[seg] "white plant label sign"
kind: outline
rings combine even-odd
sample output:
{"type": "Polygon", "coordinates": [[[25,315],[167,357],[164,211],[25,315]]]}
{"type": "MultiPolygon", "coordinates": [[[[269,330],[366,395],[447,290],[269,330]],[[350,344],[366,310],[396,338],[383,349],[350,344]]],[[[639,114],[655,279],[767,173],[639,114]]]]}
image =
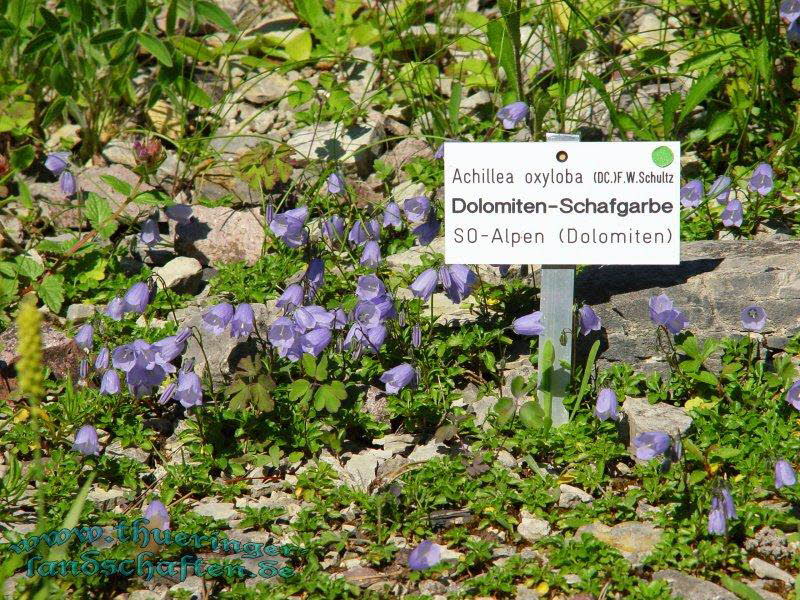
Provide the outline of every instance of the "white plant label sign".
{"type": "Polygon", "coordinates": [[[550,265],[599,264],[630,264],[677,265],[680,261],[680,142],[446,142],[444,151],[445,179],[445,261],[449,264],[545,264],[550,265]]]}

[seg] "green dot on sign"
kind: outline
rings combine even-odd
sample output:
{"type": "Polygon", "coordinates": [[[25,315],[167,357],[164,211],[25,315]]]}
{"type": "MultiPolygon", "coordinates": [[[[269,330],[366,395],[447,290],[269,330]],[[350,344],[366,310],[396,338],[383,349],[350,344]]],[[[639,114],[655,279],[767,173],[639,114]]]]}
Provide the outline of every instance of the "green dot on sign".
{"type": "Polygon", "coordinates": [[[659,167],[666,167],[670,165],[673,161],[674,157],[673,153],[669,147],[665,146],[658,146],[652,153],[652,159],[655,164],[659,167]]]}

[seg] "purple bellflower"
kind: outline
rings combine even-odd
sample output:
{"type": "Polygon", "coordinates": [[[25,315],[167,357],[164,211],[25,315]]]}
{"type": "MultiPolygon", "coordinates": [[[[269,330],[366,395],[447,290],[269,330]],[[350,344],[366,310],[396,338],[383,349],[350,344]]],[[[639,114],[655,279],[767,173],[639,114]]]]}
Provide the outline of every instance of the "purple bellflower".
{"type": "Polygon", "coordinates": [[[748,187],[762,196],[767,195],[772,189],[774,184],[773,179],[773,171],[771,166],[766,163],[760,163],[755,169],[748,183],[748,187]]]}
{"type": "Polygon", "coordinates": [[[190,222],[193,211],[191,205],[181,204],[172,204],[164,208],[165,213],[169,219],[176,221],[179,224],[184,225],[190,222]]]}
{"type": "Polygon", "coordinates": [[[520,335],[529,336],[537,336],[542,334],[545,329],[541,321],[542,319],[542,311],[536,311],[529,314],[518,318],[513,321],[512,326],[514,332],[520,335]]]}
{"type": "Polygon", "coordinates": [[[421,328],[419,324],[415,324],[412,328],[412,332],[411,336],[412,346],[415,348],[419,348],[421,344],[421,328]]]}
{"type": "Polygon", "coordinates": [[[158,224],[156,220],[152,218],[145,220],[142,226],[139,237],[140,241],[149,247],[156,245],[161,239],[158,228],[158,224]]]}
{"type": "Polygon", "coordinates": [[[792,405],[795,409],[800,410],[800,380],[794,382],[787,392],[786,399],[787,402],[792,405]]]}
{"type": "Polygon", "coordinates": [[[781,459],[776,462],[775,467],[775,474],[774,483],[776,488],[779,489],[786,486],[791,486],[795,485],[797,480],[795,472],[792,466],[788,461],[781,459]]]}
{"type": "Polygon", "coordinates": [[[298,284],[292,284],[285,289],[283,293],[277,301],[275,305],[279,308],[283,308],[286,313],[290,313],[297,307],[302,305],[303,299],[303,288],[298,284]]]}
{"type": "Polygon", "coordinates": [[[44,165],[55,177],[59,177],[64,171],[68,169],[70,165],[69,162],[70,152],[56,152],[47,155],[44,165]]]}
{"type": "Polygon", "coordinates": [[[202,404],[202,385],[199,376],[193,372],[186,372],[181,370],[178,376],[175,398],[185,409],[194,406],[198,406],[202,404]]]}
{"type": "Polygon", "coordinates": [[[95,370],[99,372],[103,372],[108,368],[110,360],[110,353],[109,348],[104,346],[100,350],[96,358],[94,365],[95,370]]]}
{"type": "Polygon", "coordinates": [[[579,310],[580,334],[586,336],[592,331],[598,331],[601,329],[602,323],[600,318],[591,307],[587,305],[583,305],[579,310]]]}
{"type": "Polygon", "coordinates": [[[178,385],[174,382],[172,382],[164,389],[160,395],[158,400],[159,404],[165,404],[173,398],[175,394],[178,385]]]}
{"type": "Polygon", "coordinates": [[[428,300],[435,290],[437,285],[438,274],[435,268],[429,268],[424,271],[411,283],[410,288],[413,295],[426,301],[428,300]]]}
{"type": "Polygon", "coordinates": [[[416,379],[416,372],[414,368],[407,363],[403,363],[391,369],[390,369],[383,374],[380,379],[385,385],[385,390],[387,394],[396,394],[405,387],[414,383],[416,379]]]}
{"type": "Polygon", "coordinates": [[[234,315],[234,309],[232,305],[228,303],[220,303],[209,308],[202,316],[202,327],[208,332],[218,335],[222,334],[234,315]]]}
{"type": "Polygon", "coordinates": [[[333,241],[341,241],[344,234],[344,221],[339,215],[333,215],[333,216],[324,221],[322,228],[324,236],[333,241]]]}
{"type": "Polygon", "coordinates": [[[470,294],[472,289],[478,281],[476,275],[465,265],[459,264],[440,266],[439,273],[439,279],[443,286],[445,295],[454,303],[460,303],[470,294]]]}
{"type": "Polygon", "coordinates": [[[386,206],[383,215],[383,227],[393,227],[398,228],[402,227],[401,209],[397,203],[393,202],[389,202],[386,206]]]}
{"type": "Polygon", "coordinates": [[[124,296],[123,300],[124,304],[124,312],[132,312],[138,314],[142,314],[147,307],[150,301],[150,291],[146,282],[139,282],[131,286],[124,296]]]}
{"type": "Polygon", "coordinates": [[[703,195],[703,186],[700,180],[695,179],[690,181],[681,188],[680,193],[680,201],[683,206],[689,208],[697,207],[701,202],[703,195]]]}
{"type": "Polygon", "coordinates": [[[439,231],[441,223],[437,219],[434,213],[431,212],[427,221],[419,225],[412,230],[412,232],[416,237],[417,244],[421,246],[427,246],[435,239],[439,231]]]}
{"type": "Polygon", "coordinates": [[[734,226],[737,227],[741,226],[743,219],[743,208],[741,203],[737,198],[732,198],[727,203],[721,215],[722,224],[728,227],[734,226]]]}
{"type": "Polygon", "coordinates": [[[719,204],[724,205],[727,203],[731,188],[731,178],[727,176],[724,175],[717,177],[708,190],[707,195],[710,198],[716,199],[719,204]]]}
{"type": "Polygon", "coordinates": [[[529,108],[527,104],[521,101],[519,101],[507,105],[501,108],[497,114],[497,118],[501,120],[505,129],[512,129],[517,127],[525,121],[528,116],[529,108]]]}
{"type": "Polygon", "coordinates": [[[798,20],[800,17],[800,0],[783,0],[779,6],[779,12],[780,16],[786,23],[791,24],[798,20]]]}
{"type": "Polygon", "coordinates": [[[149,530],[158,529],[162,531],[170,529],[170,520],[168,512],[164,504],[159,500],[153,500],[143,513],[143,518],[148,520],[146,526],[149,530]]]}
{"type": "Polygon", "coordinates": [[[375,275],[369,275],[359,276],[357,284],[356,294],[360,300],[368,300],[383,296],[386,292],[385,284],[375,275]]]}
{"type": "Polygon", "coordinates": [[[319,258],[312,258],[309,262],[306,272],[304,273],[303,280],[307,283],[308,289],[306,296],[306,300],[311,300],[316,296],[317,292],[324,282],[324,261],[319,258]]]}
{"type": "Polygon", "coordinates": [[[657,456],[665,453],[671,446],[671,438],[667,433],[660,431],[651,431],[638,434],[634,439],[633,444],[636,449],[636,457],[641,460],[649,460],[657,456]]]}
{"type": "Polygon", "coordinates": [[[755,305],[750,305],[741,310],[741,320],[743,329],[749,331],[758,332],[762,331],[766,324],[767,316],[765,311],[762,307],[755,305]]]}
{"type": "Polygon", "coordinates": [[[79,328],[75,335],[74,340],[77,346],[82,349],[87,351],[92,349],[93,344],[93,335],[94,331],[91,324],[85,324],[79,328]]]}
{"type": "Polygon", "coordinates": [[[100,455],[100,450],[97,432],[93,426],[89,425],[83,425],[77,432],[72,447],[73,450],[79,452],[84,455],[100,455]]]}
{"type": "Polygon", "coordinates": [[[240,303],[236,308],[231,323],[231,328],[230,333],[231,337],[241,338],[245,338],[251,334],[254,330],[255,324],[255,318],[253,310],[250,304],[246,303],[240,303]]]}
{"type": "Polygon", "coordinates": [[[331,173],[327,179],[327,189],[328,193],[333,194],[343,194],[345,187],[345,182],[341,175],[337,173],[331,173]]]}
{"type": "Polygon", "coordinates": [[[121,386],[119,376],[114,369],[107,369],[104,373],[101,379],[100,393],[106,395],[113,395],[120,392],[121,386]]]}
{"type": "Polygon", "coordinates": [[[709,534],[716,535],[724,535],[727,530],[727,521],[722,501],[717,496],[713,496],[711,503],[711,509],[708,516],[708,521],[707,530],[709,534]]]}
{"type": "Polygon", "coordinates": [[[332,334],[330,328],[318,327],[303,334],[300,338],[300,346],[303,352],[311,354],[316,357],[328,346],[332,338],[332,334]]]}
{"type": "Polygon", "coordinates": [[[306,206],[302,206],[276,215],[269,225],[271,231],[285,243],[289,247],[298,247],[303,245],[307,241],[308,235],[304,228],[308,214],[308,210],[306,206]]]}
{"type": "Polygon", "coordinates": [[[361,258],[359,262],[363,266],[375,268],[380,264],[381,258],[380,246],[376,241],[370,240],[364,244],[361,258]]]}
{"type": "Polygon", "coordinates": [[[651,320],[657,325],[664,325],[670,333],[677,334],[688,324],[688,321],[683,313],[674,308],[672,300],[665,294],[649,298],[649,311],[651,320]]]}
{"type": "Polygon", "coordinates": [[[594,413],[596,417],[602,421],[610,419],[615,421],[619,419],[618,408],[618,401],[615,392],[609,388],[603,388],[599,392],[594,413]]]}
{"type": "Polygon", "coordinates": [[[409,554],[408,561],[409,570],[424,570],[432,567],[439,563],[441,559],[441,547],[433,542],[427,540],[422,542],[409,554]]]}
{"type": "Polygon", "coordinates": [[[426,220],[430,210],[430,200],[424,196],[419,196],[406,199],[403,204],[403,209],[408,220],[413,223],[421,223],[426,220]]]}
{"type": "Polygon", "coordinates": [[[69,170],[63,172],[59,178],[59,186],[61,191],[65,196],[69,197],[73,195],[77,192],[77,182],[75,176],[69,170]]]}

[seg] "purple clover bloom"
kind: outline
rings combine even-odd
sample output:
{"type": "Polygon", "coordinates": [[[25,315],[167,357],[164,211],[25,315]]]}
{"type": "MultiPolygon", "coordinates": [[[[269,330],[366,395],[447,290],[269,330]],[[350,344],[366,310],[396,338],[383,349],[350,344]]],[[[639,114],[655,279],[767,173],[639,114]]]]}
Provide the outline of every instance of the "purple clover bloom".
{"type": "Polygon", "coordinates": [[[724,535],[727,530],[727,521],[722,504],[718,497],[714,496],[711,503],[711,509],[708,516],[708,521],[707,530],[709,534],[716,535],[724,535]]]}
{"type": "Polygon", "coordinates": [[[283,293],[277,301],[275,305],[279,308],[283,308],[286,313],[290,313],[297,307],[302,305],[303,299],[303,288],[298,284],[292,284],[285,289],[283,293]]]}
{"type": "Polygon", "coordinates": [[[514,332],[520,335],[529,336],[537,336],[542,334],[545,329],[541,321],[542,317],[542,311],[535,311],[535,312],[518,318],[513,321],[512,326],[514,332]]]}
{"type": "Polygon", "coordinates": [[[47,155],[44,165],[55,177],[59,177],[70,166],[69,163],[70,152],[56,152],[47,155]]]}
{"type": "Polygon", "coordinates": [[[108,368],[110,360],[110,353],[109,348],[104,346],[100,350],[96,358],[94,365],[95,370],[99,372],[105,371],[108,368]]]}
{"type": "Polygon", "coordinates": [[[393,227],[398,228],[402,227],[401,209],[397,203],[393,202],[389,202],[386,206],[383,215],[383,227],[393,227]]]}
{"type": "Polygon", "coordinates": [[[78,347],[84,350],[91,350],[93,343],[93,336],[94,330],[91,324],[85,324],[79,328],[74,337],[74,341],[78,347]]]}
{"type": "Polygon", "coordinates": [[[787,402],[792,405],[795,409],[800,410],[800,380],[794,382],[787,392],[786,399],[787,402]]]}
{"type": "Polygon", "coordinates": [[[421,246],[428,246],[436,237],[440,228],[440,223],[436,218],[432,211],[427,221],[416,227],[411,231],[417,237],[417,243],[421,246]]]}
{"type": "Polygon", "coordinates": [[[151,530],[157,528],[162,531],[170,529],[170,521],[168,512],[164,504],[158,500],[153,500],[143,513],[143,518],[148,520],[147,528],[151,530]]]}
{"type": "Polygon", "coordinates": [[[176,383],[172,382],[163,390],[159,397],[158,402],[160,404],[165,404],[173,398],[175,394],[177,387],[176,383]]]}
{"type": "Polygon", "coordinates": [[[77,192],[77,182],[74,176],[71,171],[64,171],[59,178],[59,186],[61,191],[65,196],[69,197],[73,195],[77,192]]]}
{"type": "Polygon", "coordinates": [[[425,221],[430,211],[430,200],[425,196],[417,196],[405,200],[403,204],[403,210],[408,220],[413,223],[421,223],[425,221]]]}
{"type": "Polygon", "coordinates": [[[328,193],[333,194],[342,194],[345,188],[345,182],[341,175],[337,173],[331,173],[327,179],[327,189],[328,193]]]}
{"type": "Polygon", "coordinates": [[[146,282],[140,282],[134,284],[126,293],[123,298],[124,304],[124,312],[132,312],[138,314],[142,314],[148,306],[150,299],[150,291],[146,282]]]}
{"type": "Polygon", "coordinates": [[[311,300],[316,296],[317,292],[324,282],[324,260],[317,258],[315,258],[310,260],[309,264],[305,273],[304,272],[303,280],[308,284],[308,292],[306,296],[306,300],[311,300]]]}
{"type": "Polygon", "coordinates": [[[748,187],[762,196],[767,195],[772,189],[774,184],[773,179],[773,171],[770,165],[766,163],[760,163],[755,169],[748,183],[748,187]]]}
{"type": "Polygon", "coordinates": [[[156,245],[161,239],[158,228],[158,224],[156,220],[152,218],[145,220],[142,226],[139,237],[140,241],[149,247],[156,245]]]}
{"type": "Polygon", "coordinates": [[[727,227],[733,226],[737,227],[741,226],[743,219],[743,208],[741,203],[737,198],[732,198],[726,204],[721,216],[722,223],[727,227]]]}
{"type": "Polygon", "coordinates": [[[727,176],[724,175],[717,177],[708,190],[707,195],[710,198],[716,199],[719,204],[724,205],[727,203],[731,188],[731,178],[727,176]]]}
{"type": "Polygon", "coordinates": [[[618,401],[615,392],[609,388],[604,388],[599,391],[594,412],[595,416],[600,420],[605,421],[609,419],[617,421],[619,419],[618,408],[618,401]]]}
{"type": "Polygon", "coordinates": [[[787,23],[791,24],[800,18],[800,0],[784,0],[780,3],[779,10],[780,17],[787,23]]]}
{"type": "Polygon", "coordinates": [[[601,329],[602,323],[600,318],[591,307],[587,305],[583,305],[579,311],[580,334],[586,336],[592,331],[598,331],[601,329]]]}
{"type": "Polygon", "coordinates": [[[72,447],[73,450],[79,452],[84,455],[100,455],[100,450],[97,432],[93,426],[89,425],[83,425],[77,432],[72,447]]]}
{"type": "Polygon", "coordinates": [[[791,486],[795,485],[797,480],[795,472],[792,466],[788,461],[781,459],[776,462],[775,467],[775,474],[774,483],[776,488],[779,489],[786,486],[791,486]]]}
{"type": "Polygon", "coordinates": [[[381,258],[380,245],[375,241],[370,239],[363,247],[362,255],[360,259],[360,265],[368,267],[375,268],[380,264],[381,258]]]}
{"type": "Polygon", "coordinates": [[[316,357],[328,346],[332,338],[332,334],[330,328],[318,327],[307,332],[300,337],[300,345],[303,352],[311,354],[316,357]]]}
{"type": "Polygon", "coordinates": [[[100,394],[111,395],[120,393],[121,386],[118,373],[113,369],[107,369],[104,373],[101,379],[100,394]]]}
{"type": "Polygon", "coordinates": [[[426,301],[430,298],[436,288],[438,277],[437,271],[433,268],[429,268],[424,271],[411,283],[410,288],[414,296],[421,298],[426,301]]]}
{"type": "Polygon", "coordinates": [[[175,399],[185,408],[202,405],[202,385],[199,376],[193,372],[189,372],[181,371],[178,375],[178,380],[175,395],[175,399]]]}
{"type": "Polygon", "coordinates": [[[411,570],[422,570],[430,568],[439,563],[441,559],[441,547],[433,542],[427,540],[422,542],[409,554],[408,561],[408,565],[411,570]]]}
{"type": "Polygon", "coordinates": [[[386,293],[386,288],[382,281],[374,274],[359,276],[357,284],[356,294],[359,299],[364,300],[368,300],[382,296],[386,293]]]}
{"type": "Polygon", "coordinates": [[[743,329],[748,331],[759,332],[765,327],[767,319],[766,311],[762,307],[755,305],[750,305],[741,310],[741,320],[743,329]]]}
{"type": "Polygon", "coordinates": [[[181,204],[172,204],[164,208],[165,213],[169,219],[173,220],[180,224],[184,225],[190,222],[193,211],[191,205],[181,204]]]}
{"type": "Polygon", "coordinates": [[[502,120],[504,129],[512,129],[518,127],[528,117],[529,109],[528,105],[522,101],[518,101],[507,105],[503,107],[498,111],[497,116],[498,119],[502,120]]]}
{"type": "Polygon", "coordinates": [[[202,323],[203,329],[216,335],[221,335],[234,316],[234,309],[232,305],[228,303],[220,303],[208,309],[202,316],[202,323]]]}
{"type": "Polygon", "coordinates": [[[385,390],[387,394],[397,394],[400,390],[409,385],[414,383],[416,379],[416,372],[412,366],[407,363],[403,363],[391,369],[390,369],[383,374],[380,379],[385,385],[385,390]]]}
{"type": "Polygon", "coordinates": [[[636,457],[641,460],[649,460],[664,453],[670,448],[671,442],[671,438],[667,433],[659,431],[651,431],[638,434],[633,440],[633,444],[636,449],[636,457]]]}
{"type": "Polygon", "coordinates": [[[255,324],[255,318],[253,310],[250,304],[246,303],[237,304],[231,323],[231,329],[230,333],[231,337],[241,338],[245,338],[251,334],[254,330],[255,324]]]}
{"type": "Polygon", "coordinates": [[[121,297],[117,296],[110,301],[104,310],[104,314],[114,320],[119,321],[122,317],[125,311],[125,302],[121,297]]]}
{"type": "Polygon", "coordinates": [[[701,202],[703,195],[703,186],[700,180],[695,179],[690,181],[681,188],[680,193],[680,201],[683,206],[689,208],[697,207],[701,202]]]}
{"type": "Polygon", "coordinates": [[[344,234],[344,221],[340,216],[335,215],[324,221],[322,228],[324,236],[333,241],[341,241],[344,234]]]}

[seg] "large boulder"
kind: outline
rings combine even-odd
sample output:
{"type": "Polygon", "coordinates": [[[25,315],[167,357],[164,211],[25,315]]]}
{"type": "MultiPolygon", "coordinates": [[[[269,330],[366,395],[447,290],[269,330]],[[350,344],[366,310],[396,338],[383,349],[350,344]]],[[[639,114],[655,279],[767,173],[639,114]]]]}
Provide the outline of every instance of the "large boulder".
{"type": "Polygon", "coordinates": [[[225,207],[193,206],[193,217],[187,224],[176,224],[175,229],[176,234],[175,245],[176,249],[180,254],[197,259],[204,266],[217,266],[230,262],[243,261],[251,267],[260,257],[263,244],[266,238],[264,218],[257,209],[235,210],[225,207]]]}
{"type": "Polygon", "coordinates": [[[768,346],[779,349],[784,347],[788,338],[800,332],[800,241],[788,240],[762,239],[690,242],[683,243],[680,266],[592,266],[582,270],[576,279],[576,299],[592,306],[604,322],[601,332],[579,339],[584,353],[599,334],[601,342],[600,364],[604,367],[612,363],[627,362],[647,370],[663,370],[667,368],[664,357],[657,344],[654,325],[649,318],[648,299],[665,292],[689,320],[688,330],[703,339],[725,337],[734,334],[746,335],[742,327],[740,315],[742,309],[749,304],[757,304],[764,308],[769,318],[764,331],[768,346]]]}

